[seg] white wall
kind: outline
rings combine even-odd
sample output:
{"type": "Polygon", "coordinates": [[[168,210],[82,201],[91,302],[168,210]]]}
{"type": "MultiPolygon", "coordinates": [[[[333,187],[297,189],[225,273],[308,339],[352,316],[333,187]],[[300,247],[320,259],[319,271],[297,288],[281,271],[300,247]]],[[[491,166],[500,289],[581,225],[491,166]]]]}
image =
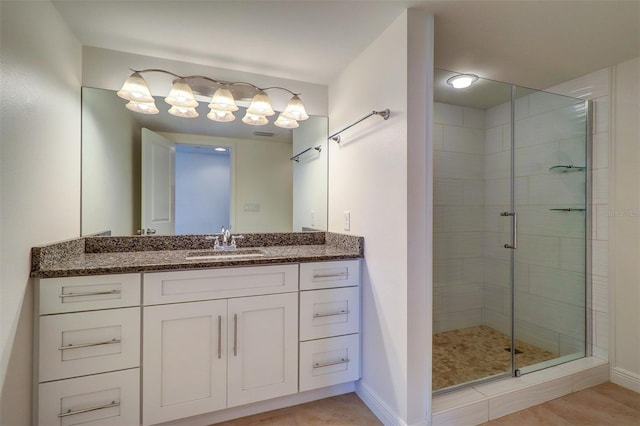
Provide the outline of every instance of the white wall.
{"type": "Polygon", "coordinates": [[[2,357],[0,375],[2,385],[0,425],[31,425],[32,309],[33,300],[32,283],[29,279],[31,246],[79,236],[80,226],[80,109],[81,47],[50,2],[16,2],[4,1],[0,4],[1,16],[1,49],[2,101],[0,113],[2,119],[0,157],[0,209],[1,257],[0,261],[1,339],[2,357]]]}
{"type": "Polygon", "coordinates": [[[341,145],[330,141],[329,202],[329,231],[343,232],[343,212],[350,211],[351,233],[365,237],[365,257],[363,265],[362,302],[362,378],[358,393],[385,423],[421,424],[425,422],[430,392],[430,296],[431,292],[430,243],[426,225],[431,221],[430,179],[431,149],[430,124],[433,27],[432,17],[415,10],[408,10],[401,14],[388,28],[342,71],[329,87],[329,101],[330,133],[347,126],[373,110],[391,109],[391,118],[385,121],[378,117],[373,117],[344,133],[341,145]]]}
{"type": "Polygon", "coordinates": [[[82,121],[82,223],[81,235],[87,235],[111,230],[111,235],[134,235],[140,227],[140,152],[141,129],[128,109],[123,108],[122,100],[111,91],[101,90],[84,90],[82,97],[83,106],[82,121]]]}
{"type": "Polygon", "coordinates": [[[640,393],[640,268],[638,260],[640,256],[640,130],[640,57],[630,61],[616,65],[612,70],[613,84],[613,97],[612,131],[613,135],[612,160],[612,171],[611,214],[610,218],[611,234],[612,303],[611,317],[613,345],[611,359],[611,380],[640,393]]]}

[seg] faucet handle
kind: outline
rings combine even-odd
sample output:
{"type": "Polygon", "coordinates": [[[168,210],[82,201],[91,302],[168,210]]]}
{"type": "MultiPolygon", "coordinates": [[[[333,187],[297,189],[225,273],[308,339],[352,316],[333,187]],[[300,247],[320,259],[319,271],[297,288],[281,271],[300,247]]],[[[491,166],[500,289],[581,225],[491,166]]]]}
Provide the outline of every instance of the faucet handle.
{"type": "Polygon", "coordinates": [[[242,239],[246,238],[242,235],[233,235],[235,236],[231,236],[231,246],[235,248],[236,246],[237,248],[236,240],[238,239],[242,239]]]}

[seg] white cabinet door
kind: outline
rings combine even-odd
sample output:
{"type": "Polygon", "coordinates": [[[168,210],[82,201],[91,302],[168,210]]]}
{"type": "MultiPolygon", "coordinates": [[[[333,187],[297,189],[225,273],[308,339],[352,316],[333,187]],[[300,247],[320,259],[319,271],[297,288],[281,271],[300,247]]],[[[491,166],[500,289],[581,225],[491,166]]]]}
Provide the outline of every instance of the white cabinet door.
{"type": "Polygon", "coordinates": [[[149,425],[196,415],[226,408],[227,318],[227,300],[215,300],[210,301],[148,307],[144,307],[143,326],[143,425],[149,425]]]}
{"type": "Polygon", "coordinates": [[[257,401],[269,399],[297,392],[298,380],[298,293],[293,293],[280,294],[230,299],[228,303],[229,322],[228,335],[229,346],[228,361],[228,408],[257,401]]]}

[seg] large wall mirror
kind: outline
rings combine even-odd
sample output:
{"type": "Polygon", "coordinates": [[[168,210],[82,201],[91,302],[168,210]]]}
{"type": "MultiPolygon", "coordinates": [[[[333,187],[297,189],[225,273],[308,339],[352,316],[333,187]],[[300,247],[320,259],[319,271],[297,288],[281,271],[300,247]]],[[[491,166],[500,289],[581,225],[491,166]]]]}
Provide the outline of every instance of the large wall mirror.
{"type": "MultiPolygon", "coordinates": [[[[82,188],[81,235],[123,235],[147,233],[161,235],[218,233],[222,226],[230,227],[233,233],[327,230],[328,118],[315,116],[301,122],[297,129],[283,129],[273,125],[251,126],[242,122],[243,111],[236,112],[237,120],[223,124],[207,119],[207,102],[200,102],[198,118],[179,118],[162,111],[155,115],[138,114],[125,108],[125,102],[112,91],[83,87],[82,92],[82,188]],[[295,155],[304,151],[302,155],[292,160],[295,155]]],[[[155,104],[162,105],[165,101],[159,97],[155,104]]]]}

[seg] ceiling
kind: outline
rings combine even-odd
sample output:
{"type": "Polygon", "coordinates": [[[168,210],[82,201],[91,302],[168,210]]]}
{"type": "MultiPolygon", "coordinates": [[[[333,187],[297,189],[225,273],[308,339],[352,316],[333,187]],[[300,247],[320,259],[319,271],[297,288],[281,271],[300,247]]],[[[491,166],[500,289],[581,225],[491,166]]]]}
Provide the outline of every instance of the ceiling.
{"type": "Polygon", "coordinates": [[[640,0],[560,1],[487,1],[323,0],[185,0],[163,1],[135,0],[52,0],[82,44],[110,49],[329,85],[335,76],[385,29],[406,7],[416,7],[435,14],[435,61],[438,68],[475,73],[483,77],[542,89],[640,55],[640,0]]]}

